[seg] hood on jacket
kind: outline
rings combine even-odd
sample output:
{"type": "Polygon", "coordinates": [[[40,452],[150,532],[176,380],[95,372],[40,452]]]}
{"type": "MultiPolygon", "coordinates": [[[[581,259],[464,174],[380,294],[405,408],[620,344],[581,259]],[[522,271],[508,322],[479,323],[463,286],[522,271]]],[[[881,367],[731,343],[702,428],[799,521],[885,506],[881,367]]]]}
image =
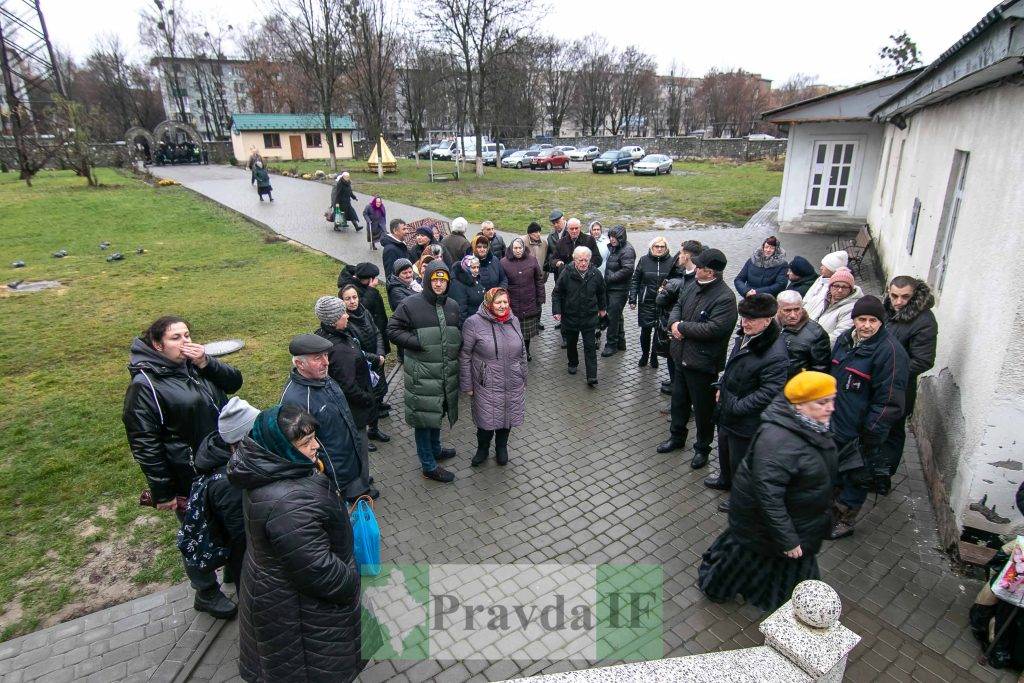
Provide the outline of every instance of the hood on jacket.
{"type": "Polygon", "coordinates": [[[773,268],[778,266],[786,261],[786,253],[781,245],[776,247],[775,251],[771,257],[765,257],[762,251],[761,247],[756,248],[751,256],[751,260],[753,264],[761,268],[773,268]]]}
{"type": "Polygon", "coordinates": [[[422,296],[433,305],[443,305],[446,300],[451,288],[451,283],[449,279],[448,287],[443,294],[439,295],[435,294],[430,283],[433,273],[442,270],[449,275],[450,279],[452,275],[451,272],[443,260],[435,260],[428,264],[425,269],[422,280],[423,284],[422,296]]]}
{"type": "Polygon", "coordinates": [[[617,247],[610,247],[610,249],[618,250],[623,248],[627,242],[627,232],[624,226],[620,225],[616,225],[609,229],[607,233],[609,237],[615,237],[618,243],[617,247]]]}
{"type": "Polygon", "coordinates": [[[817,278],[819,274],[812,264],[803,257],[798,255],[793,258],[789,263],[790,270],[802,279],[812,277],[817,278]]]}
{"type": "Polygon", "coordinates": [[[177,373],[187,373],[187,360],[185,364],[174,363],[161,354],[140,338],[138,337],[133,340],[130,349],[129,371],[133,377],[141,371],[146,371],[158,375],[167,375],[177,373]]]}
{"type": "Polygon", "coordinates": [[[231,455],[230,447],[223,441],[218,433],[214,431],[207,435],[201,442],[196,452],[194,460],[196,469],[203,473],[209,473],[227,464],[231,455]]]}
{"type": "Polygon", "coordinates": [[[888,296],[884,297],[883,304],[890,322],[908,322],[913,320],[922,313],[934,307],[935,299],[929,286],[924,280],[919,280],[907,305],[900,311],[895,311],[888,296]]]}
{"type": "Polygon", "coordinates": [[[247,436],[241,443],[229,460],[227,468],[228,479],[232,485],[248,490],[256,489],[279,480],[292,479],[309,476],[315,471],[314,463],[295,463],[264,448],[247,436]]]}
{"type": "Polygon", "coordinates": [[[831,431],[818,432],[807,425],[799,418],[793,406],[788,401],[782,393],[762,412],[761,419],[762,423],[768,422],[786,429],[796,434],[817,447],[825,449],[834,448],[834,443],[831,431]]]}

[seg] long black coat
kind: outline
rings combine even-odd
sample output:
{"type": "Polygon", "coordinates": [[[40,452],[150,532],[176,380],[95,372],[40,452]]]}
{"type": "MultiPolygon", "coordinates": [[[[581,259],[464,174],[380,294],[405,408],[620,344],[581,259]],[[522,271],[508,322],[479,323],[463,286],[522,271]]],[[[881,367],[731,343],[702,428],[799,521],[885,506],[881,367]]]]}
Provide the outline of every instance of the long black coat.
{"type": "Polygon", "coordinates": [[[568,230],[565,230],[555,245],[555,254],[552,264],[556,261],[563,261],[563,269],[571,265],[573,260],[572,254],[576,247],[581,246],[589,248],[591,252],[591,260],[590,265],[595,268],[599,268],[602,264],[603,260],[596,242],[592,236],[581,230],[579,234],[575,240],[570,237],[568,230]]]}
{"type": "MultiPolygon", "coordinates": [[[[341,288],[350,284],[357,288],[360,298],[360,303],[370,314],[377,329],[383,333],[387,326],[388,318],[383,299],[380,293],[376,287],[370,287],[359,280],[355,275],[353,266],[348,265],[343,268],[338,277],[339,297],[341,288]]],[[[383,340],[384,355],[390,354],[390,345],[385,336],[383,340]]]]}
{"type": "Polygon", "coordinates": [[[648,253],[640,258],[631,279],[628,298],[629,303],[637,305],[638,324],[642,327],[654,327],[658,322],[657,294],[662,282],[679,276],[675,263],[675,259],[667,251],[664,255],[656,257],[648,253]]]}
{"type": "Polygon", "coordinates": [[[200,369],[189,361],[179,365],[168,360],[139,337],[132,342],[129,369],[132,379],[125,394],[122,417],[131,452],[143,472],[155,502],[166,502],[177,496],[188,496],[195,473],[191,463],[195,452],[207,434],[216,431],[220,410],[228,400],[226,394],[235,392],[243,385],[241,372],[229,365],[211,356],[205,368],[200,369]]]}
{"type": "Polygon", "coordinates": [[[614,246],[609,245],[609,252],[605,264],[604,275],[608,292],[629,290],[636,262],[636,253],[634,247],[628,242],[625,228],[621,226],[615,226],[609,230],[609,236],[615,236],[619,245],[614,246]]]}
{"type": "Polygon", "coordinates": [[[553,264],[557,259],[557,250],[558,244],[562,236],[566,234],[565,228],[560,232],[551,231],[546,238],[547,246],[547,255],[543,266],[546,271],[557,275],[560,269],[553,264]]]}
{"type": "Polygon", "coordinates": [[[349,311],[349,329],[358,342],[360,347],[366,356],[366,360],[378,365],[380,356],[385,355],[383,333],[364,306],[360,305],[355,311],[349,311]]]}
{"type": "Polygon", "coordinates": [[[729,518],[730,531],[739,542],[757,552],[774,558],[799,545],[804,553],[817,553],[831,526],[830,512],[834,485],[837,480],[837,453],[829,432],[817,432],[798,418],[794,410],[782,395],[763,412],[761,424],[753,438],[749,452],[733,477],[729,518]]]}
{"type": "Polygon", "coordinates": [[[380,240],[382,251],[382,262],[384,275],[386,279],[392,276],[395,261],[401,258],[411,259],[408,247],[404,241],[398,239],[390,234],[385,234],[380,240]]]}
{"type": "Polygon", "coordinates": [[[247,437],[229,461],[228,474],[231,483],[244,490],[243,502],[248,548],[245,559],[239,601],[239,674],[247,681],[352,681],[362,667],[361,651],[360,576],[353,554],[353,537],[348,515],[337,486],[329,475],[318,473],[312,463],[295,463],[268,451],[247,437]]]}
{"type": "Polygon", "coordinates": [[[607,309],[607,298],[604,279],[594,265],[590,265],[586,273],[580,273],[574,264],[564,268],[556,281],[552,296],[553,300],[552,313],[561,315],[562,329],[569,330],[595,329],[599,322],[599,311],[607,309]]]}
{"type": "Polygon", "coordinates": [[[830,372],[831,348],[828,334],[817,322],[810,320],[804,311],[802,323],[794,327],[786,326],[782,328],[782,338],[786,346],[790,361],[789,370],[790,379],[803,370],[811,370],[821,372],[830,372]]]}
{"type": "Polygon", "coordinates": [[[720,277],[711,282],[702,284],[696,281],[682,288],[679,298],[669,315],[668,323],[669,329],[677,321],[684,338],[680,341],[671,337],[670,354],[678,368],[690,369],[706,373],[718,373],[724,365],[729,339],[736,326],[738,315],[735,295],[720,277]]]}
{"type": "Polygon", "coordinates": [[[321,325],[316,334],[331,342],[333,346],[328,353],[329,363],[328,374],[340,387],[349,406],[356,428],[360,430],[368,425],[377,414],[377,400],[372,388],[367,360],[359,342],[348,329],[339,330],[321,325]]]}
{"type": "Polygon", "coordinates": [[[332,196],[331,200],[333,205],[340,205],[343,212],[356,215],[353,208],[352,203],[356,198],[350,181],[340,180],[336,181],[332,190],[332,196]]]}
{"type": "Polygon", "coordinates": [[[719,382],[720,396],[718,405],[720,427],[739,436],[748,437],[755,432],[760,422],[761,413],[781,392],[788,378],[789,360],[785,345],[780,334],[781,328],[773,319],[765,331],[750,340],[745,347],[740,347],[743,337],[742,327],[737,333],[733,348],[719,382]]]}
{"type": "Polygon", "coordinates": [[[938,324],[933,312],[934,298],[926,282],[920,281],[916,287],[906,307],[898,313],[894,310],[888,297],[884,297],[884,305],[889,318],[886,324],[887,329],[899,342],[907,353],[909,358],[905,413],[909,415],[913,410],[916,399],[917,377],[934,366],[937,347],[938,324]]]}

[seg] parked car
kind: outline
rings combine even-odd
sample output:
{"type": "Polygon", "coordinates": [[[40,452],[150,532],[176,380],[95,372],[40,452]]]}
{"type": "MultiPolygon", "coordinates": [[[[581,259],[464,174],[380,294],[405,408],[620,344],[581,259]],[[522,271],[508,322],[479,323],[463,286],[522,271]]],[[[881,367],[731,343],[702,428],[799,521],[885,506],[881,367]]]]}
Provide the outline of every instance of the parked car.
{"type": "Polygon", "coordinates": [[[592,171],[595,173],[603,172],[616,173],[620,170],[630,171],[634,162],[632,156],[628,151],[620,150],[609,150],[596,159],[592,161],[592,171]]]}
{"type": "Polygon", "coordinates": [[[456,141],[445,142],[439,143],[437,147],[433,150],[432,155],[434,159],[445,160],[456,160],[461,158],[461,151],[456,141]]]}
{"type": "Polygon", "coordinates": [[[576,150],[576,146],[566,145],[561,146],[556,146],[556,148],[562,152],[571,159],[571,153],[576,150]]]}
{"type": "Polygon", "coordinates": [[[505,148],[503,144],[487,143],[483,145],[482,157],[484,165],[496,166],[499,156],[504,156],[505,148]]]}
{"type": "Polygon", "coordinates": [[[429,153],[437,147],[437,144],[425,144],[419,148],[416,152],[410,153],[407,156],[407,158],[412,159],[416,158],[417,156],[422,159],[428,158],[429,153]]]}
{"type": "Polygon", "coordinates": [[[568,155],[572,161],[589,161],[595,159],[600,155],[600,151],[598,147],[594,145],[577,148],[568,154],[568,155]]]}
{"type": "Polygon", "coordinates": [[[672,170],[672,158],[666,155],[656,154],[650,154],[634,164],[632,169],[633,175],[651,174],[655,175],[670,174],[672,170]]]}
{"type": "Polygon", "coordinates": [[[522,168],[530,165],[531,158],[539,154],[539,150],[520,150],[503,158],[500,165],[504,168],[522,168]]]}
{"type": "Polygon", "coordinates": [[[553,168],[567,169],[569,164],[569,157],[557,148],[551,148],[540,151],[538,155],[530,159],[530,165],[532,169],[542,169],[550,170],[553,168]]]}
{"type": "Polygon", "coordinates": [[[747,140],[774,140],[779,139],[769,134],[759,133],[747,135],[747,140]]]}
{"type": "Polygon", "coordinates": [[[623,151],[630,153],[631,157],[634,161],[638,161],[647,155],[643,147],[637,146],[627,146],[620,149],[623,151]]]}
{"type": "Polygon", "coordinates": [[[705,129],[699,129],[688,132],[685,137],[694,137],[703,138],[706,136],[707,132],[705,129]]]}
{"type": "Polygon", "coordinates": [[[540,150],[553,148],[553,144],[543,143],[536,143],[531,145],[528,149],[530,151],[540,151],[540,150]]]}

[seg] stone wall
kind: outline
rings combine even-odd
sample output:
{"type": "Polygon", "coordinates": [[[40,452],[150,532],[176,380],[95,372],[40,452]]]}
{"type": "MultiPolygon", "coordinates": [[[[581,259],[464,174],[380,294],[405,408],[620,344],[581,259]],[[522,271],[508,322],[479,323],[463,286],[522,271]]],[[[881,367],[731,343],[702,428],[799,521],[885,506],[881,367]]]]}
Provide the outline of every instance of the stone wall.
{"type": "MultiPolygon", "coordinates": [[[[91,146],[94,158],[97,166],[117,167],[129,165],[128,147],[122,143],[99,143],[91,146]]],[[[206,143],[210,162],[219,164],[230,163],[233,158],[233,154],[230,141],[214,141],[206,143]]],[[[0,160],[10,169],[18,169],[16,148],[11,144],[1,144],[0,149],[0,160]]],[[[55,160],[46,166],[52,168],[62,168],[59,160],[55,160]]]]}

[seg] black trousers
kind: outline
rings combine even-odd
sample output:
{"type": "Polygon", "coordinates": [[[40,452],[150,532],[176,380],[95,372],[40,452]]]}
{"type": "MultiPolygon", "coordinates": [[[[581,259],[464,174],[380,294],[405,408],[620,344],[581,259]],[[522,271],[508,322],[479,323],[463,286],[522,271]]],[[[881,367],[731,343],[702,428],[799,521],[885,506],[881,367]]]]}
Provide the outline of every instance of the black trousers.
{"type": "Polygon", "coordinates": [[[609,324],[607,334],[606,347],[617,349],[625,349],[624,323],[623,314],[628,296],[628,291],[607,291],[607,315],[609,324]]]}
{"type": "Polygon", "coordinates": [[[477,436],[478,448],[485,450],[489,450],[493,435],[496,449],[507,448],[510,433],[510,429],[488,430],[477,428],[477,436]]]}
{"type": "Polygon", "coordinates": [[[718,434],[718,456],[721,479],[730,486],[733,479],[748,451],[752,438],[737,435],[719,427],[718,434]]]}
{"type": "Polygon", "coordinates": [[[597,379],[597,351],[596,332],[594,328],[578,330],[568,330],[563,327],[562,332],[567,344],[567,358],[569,367],[579,367],[578,342],[581,335],[582,337],[586,375],[587,379],[597,379]]]}
{"type": "Polygon", "coordinates": [[[672,437],[685,442],[687,434],[686,426],[693,411],[696,424],[696,440],[693,450],[703,453],[710,453],[715,428],[713,418],[715,403],[715,389],[711,386],[717,379],[716,374],[697,371],[677,366],[672,388],[671,405],[671,433],[672,437]]]}

